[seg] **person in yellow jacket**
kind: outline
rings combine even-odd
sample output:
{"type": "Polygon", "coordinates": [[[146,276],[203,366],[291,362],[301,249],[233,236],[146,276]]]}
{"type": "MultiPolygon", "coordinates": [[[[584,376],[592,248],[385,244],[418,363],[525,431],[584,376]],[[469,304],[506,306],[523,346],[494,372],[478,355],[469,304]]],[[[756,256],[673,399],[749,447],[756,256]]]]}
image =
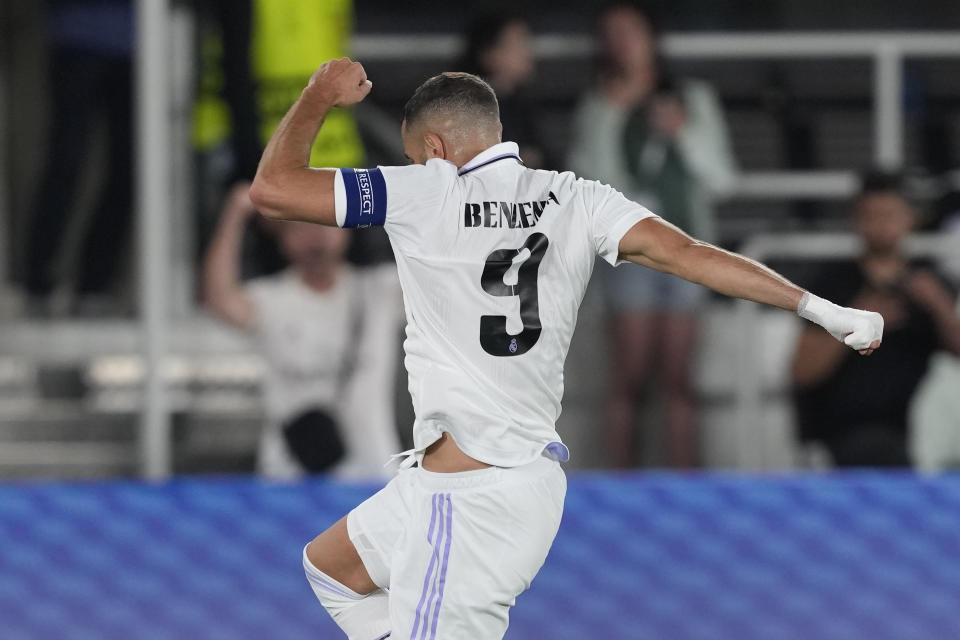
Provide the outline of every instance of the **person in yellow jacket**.
{"type": "MultiPolygon", "coordinates": [[[[352,0],[252,0],[248,2],[210,0],[208,4],[219,27],[202,36],[200,85],[194,113],[193,142],[198,151],[206,151],[232,138],[235,178],[252,178],[260,153],[288,108],[295,102],[308,78],[323,61],[349,54],[353,15],[352,0]]],[[[314,142],[310,161],[315,166],[361,166],[364,161],[364,151],[355,119],[349,110],[337,109],[330,114],[323,130],[314,142]]]]}
{"type": "MultiPolygon", "coordinates": [[[[192,141],[199,160],[198,221],[201,244],[211,237],[216,220],[211,214],[220,208],[220,201],[231,186],[252,180],[262,151],[286,110],[295,102],[311,74],[325,60],[349,54],[353,17],[352,0],[205,0],[200,5],[200,72],[193,117],[192,141]]],[[[311,164],[322,167],[365,165],[365,154],[354,115],[348,108],[332,110],[323,130],[312,145],[311,164]]],[[[280,270],[286,262],[265,224],[252,225],[246,241],[245,274],[260,275],[280,270]]]]}

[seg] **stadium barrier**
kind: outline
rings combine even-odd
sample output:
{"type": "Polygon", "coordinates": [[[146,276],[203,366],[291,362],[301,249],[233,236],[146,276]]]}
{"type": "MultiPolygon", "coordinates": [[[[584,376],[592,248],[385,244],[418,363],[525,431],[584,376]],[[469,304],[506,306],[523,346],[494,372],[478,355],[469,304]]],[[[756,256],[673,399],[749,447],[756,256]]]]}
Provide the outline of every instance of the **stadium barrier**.
{"type": "MultiPolygon", "coordinates": [[[[821,475],[571,474],[565,515],[555,544],[532,588],[518,598],[506,640],[674,640],[699,639],[777,640],[870,638],[876,640],[960,637],[960,619],[956,612],[960,573],[960,476],[863,473],[821,475]]],[[[83,484],[24,484],[0,486],[0,635],[9,640],[64,638],[287,640],[343,638],[314,598],[301,571],[301,549],[306,542],[377,488],[372,485],[345,485],[318,479],[288,486],[227,478],[153,484],[133,481],[83,484]]]]}

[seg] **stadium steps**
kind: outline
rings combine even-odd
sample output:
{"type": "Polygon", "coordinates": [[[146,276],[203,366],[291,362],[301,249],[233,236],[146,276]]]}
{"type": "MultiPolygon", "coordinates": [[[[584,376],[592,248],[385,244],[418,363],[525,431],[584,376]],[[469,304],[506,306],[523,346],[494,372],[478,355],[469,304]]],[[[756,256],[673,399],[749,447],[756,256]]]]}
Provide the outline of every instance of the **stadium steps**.
{"type": "MultiPolygon", "coordinates": [[[[138,467],[137,431],[141,401],[142,367],[138,353],[140,327],[129,321],[51,321],[0,324],[0,343],[5,347],[0,362],[0,477],[86,478],[135,474],[138,467]]],[[[171,332],[171,357],[166,367],[173,413],[173,454],[175,471],[250,471],[263,418],[259,400],[260,362],[244,339],[201,316],[176,324],[171,332]]]]}

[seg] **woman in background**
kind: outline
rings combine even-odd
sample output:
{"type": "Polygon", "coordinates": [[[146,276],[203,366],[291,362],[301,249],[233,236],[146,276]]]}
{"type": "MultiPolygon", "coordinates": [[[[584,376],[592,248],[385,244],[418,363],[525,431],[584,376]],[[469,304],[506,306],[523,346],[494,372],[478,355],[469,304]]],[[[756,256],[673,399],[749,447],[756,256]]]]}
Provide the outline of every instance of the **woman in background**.
{"type": "MultiPolygon", "coordinates": [[[[648,10],[633,2],[616,2],[603,8],[597,20],[598,58],[595,85],[582,98],[575,114],[573,142],[568,163],[576,173],[604,181],[694,236],[711,242],[714,238],[711,199],[733,189],[736,171],[721,107],[713,90],[703,82],[675,79],[668,74],[658,49],[658,29],[648,10]]],[[[690,378],[698,331],[697,314],[707,293],[701,287],[650,268],[604,269],[603,279],[610,319],[612,372],[606,419],[610,462],[615,467],[636,466],[637,456],[635,425],[638,393],[653,373],[662,382],[666,429],[666,463],[673,467],[695,467],[699,462],[695,399],[690,378]]]]}
{"type": "Polygon", "coordinates": [[[544,167],[545,156],[537,123],[536,110],[524,90],[531,80],[535,70],[532,34],[527,22],[519,16],[508,14],[488,14],[476,18],[468,29],[466,49],[457,66],[458,70],[475,74],[487,81],[496,91],[500,105],[500,115],[503,128],[502,139],[516,142],[525,165],[532,168],[544,167]]]}

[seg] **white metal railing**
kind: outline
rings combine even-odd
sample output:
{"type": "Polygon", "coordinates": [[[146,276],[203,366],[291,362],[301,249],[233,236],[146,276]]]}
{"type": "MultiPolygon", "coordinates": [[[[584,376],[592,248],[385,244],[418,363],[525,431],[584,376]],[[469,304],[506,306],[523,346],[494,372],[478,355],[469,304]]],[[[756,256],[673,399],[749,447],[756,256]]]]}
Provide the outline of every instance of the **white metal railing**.
{"type": "MultiPolygon", "coordinates": [[[[737,318],[739,342],[737,353],[736,417],[738,467],[746,469],[766,469],[766,455],[763,438],[756,437],[758,430],[762,428],[762,382],[759,377],[759,360],[756,341],[762,306],[741,299],[737,303],[737,318]]],[[[746,242],[741,251],[743,255],[762,262],[772,258],[810,260],[853,258],[860,253],[862,245],[856,234],[842,233],[791,233],[787,234],[763,234],[755,236],[746,242]]],[[[960,234],[916,233],[905,239],[904,250],[908,256],[945,259],[960,255],[960,234]]]]}
{"type": "MultiPolygon", "coordinates": [[[[933,57],[960,57],[960,32],[843,32],[823,33],[779,32],[775,33],[721,33],[671,34],[664,37],[663,46],[667,57],[683,59],[726,60],[788,58],[862,58],[874,60],[873,86],[874,160],[878,166],[899,167],[904,161],[904,117],[902,105],[903,63],[904,58],[933,57]]],[[[787,172],[744,173],[736,195],[743,198],[778,199],[795,197],[833,199],[849,197],[855,188],[855,173],[843,171],[797,173],[787,172]]],[[[361,34],[354,38],[354,50],[358,59],[453,59],[462,48],[462,38],[454,35],[413,34],[405,35],[361,34]]],[[[581,58],[593,52],[592,38],[587,35],[543,34],[535,39],[535,51],[540,58],[581,58]]]]}

